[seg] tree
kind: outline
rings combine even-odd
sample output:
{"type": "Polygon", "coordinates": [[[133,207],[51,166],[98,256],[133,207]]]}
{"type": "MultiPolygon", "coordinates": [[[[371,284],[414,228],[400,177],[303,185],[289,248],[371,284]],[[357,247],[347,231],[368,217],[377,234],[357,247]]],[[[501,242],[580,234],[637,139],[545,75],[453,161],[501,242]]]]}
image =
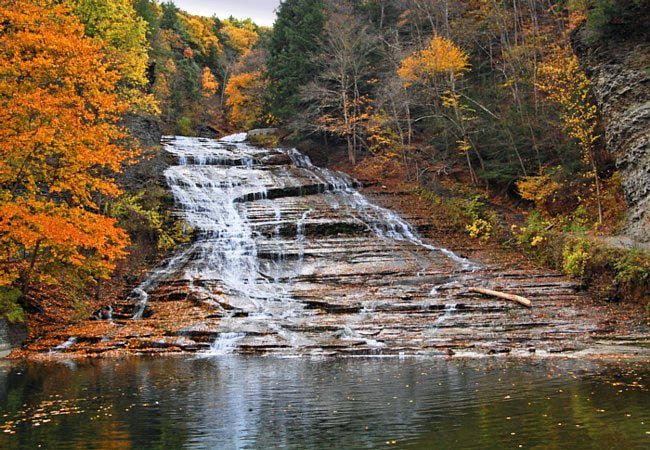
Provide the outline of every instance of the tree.
{"type": "Polygon", "coordinates": [[[196,103],[200,109],[199,116],[202,125],[207,125],[216,126],[220,116],[218,109],[218,100],[216,96],[220,86],[216,78],[212,72],[208,67],[204,67],[202,71],[201,80],[201,99],[196,103]]]}
{"type": "Polygon", "coordinates": [[[318,50],[318,40],[325,21],[323,9],[325,3],[321,0],[284,0],[278,8],[277,17],[270,40],[266,74],[269,79],[270,111],[275,117],[285,120],[291,117],[297,112],[300,101],[299,94],[299,88],[311,80],[316,74],[316,68],[311,56],[318,50]]]}
{"type": "Polygon", "coordinates": [[[219,87],[219,83],[208,67],[204,67],[202,72],[201,81],[201,93],[204,98],[209,98],[216,94],[219,87]]]}
{"type": "Polygon", "coordinates": [[[183,13],[178,15],[180,35],[185,41],[189,47],[202,56],[207,55],[212,47],[217,49],[221,49],[221,42],[214,32],[212,19],[183,13]]]}
{"type": "Polygon", "coordinates": [[[457,89],[457,82],[463,73],[470,70],[469,56],[449,39],[437,35],[432,37],[427,47],[402,60],[398,73],[407,88],[415,84],[431,89],[443,108],[451,109],[453,116],[443,115],[455,127],[452,131],[457,138],[456,143],[460,152],[465,156],[472,180],[476,184],[478,179],[470,158],[470,151],[473,147],[480,159],[479,153],[474,147],[468,132],[467,123],[473,119],[473,110],[461,101],[461,96],[457,89]]]}
{"type": "Polygon", "coordinates": [[[148,84],[147,73],[148,59],[147,22],[137,15],[131,0],[67,0],[68,5],[84,25],[86,34],[91,37],[100,40],[105,46],[106,61],[120,76],[118,83],[119,89],[126,102],[138,110],[152,112],[157,112],[157,107],[153,98],[145,93],[148,84]]]}
{"type": "Polygon", "coordinates": [[[582,152],[585,162],[590,166],[595,185],[598,210],[599,224],[603,222],[601,187],[596,154],[597,150],[596,142],[599,137],[596,132],[598,122],[597,107],[591,100],[591,83],[580,67],[577,57],[568,47],[555,47],[544,63],[540,65],[538,86],[547,95],[549,100],[558,104],[562,107],[561,119],[568,136],[575,140],[582,152]]]}
{"type": "Polygon", "coordinates": [[[356,164],[357,151],[364,145],[363,139],[366,125],[371,114],[372,104],[369,94],[372,74],[371,65],[372,56],[377,47],[377,40],[370,32],[368,26],[363,24],[353,13],[349,6],[341,3],[334,3],[328,7],[328,19],[324,28],[322,38],[319,42],[320,52],[314,58],[313,63],[319,70],[314,82],[307,85],[302,90],[302,100],[309,105],[310,115],[314,117],[316,129],[327,132],[346,140],[349,163],[356,164]]]}
{"type": "Polygon", "coordinates": [[[230,120],[234,125],[243,129],[251,129],[256,123],[260,122],[263,116],[263,100],[267,85],[262,68],[252,72],[245,72],[231,76],[225,91],[227,96],[226,105],[231,108],[230,115],[230,120]]]}
{"type": "Polygon", "coordinates": [[[162,15],[160,23],[160,28],[163,29],[172,30],[178,32],[182,32],[181,26],[179,18],[179,14],[180,10],[172,1],[167,1],[162,3],[161,2],[162,11],[162,15]]]}
{"type": "Polygon", "coordinates": [[[150,40],[154,31],[160,27],[160,21],[162,14],[162,9],[156,0],[133,0],[133,7],[139,17],[145,20],[147,24],[147,34],[148,40],[150,40]]]}
{"type": "Polygon", "coordinates": [[[64,5],[50,0],[6,0],[0,6],[0,288],[20,289],[25,297],[34,281],[47,284],[59,284],[72,277],[82,282],[108,277],[118,260],[124,256],[129,237],[116,226],[116,221],[100,214],[96,196],[117,196],[120,192],[112,177],[133,154],[120,144],[123,134],[117,123],[128,106],[119,95],[120,74],[107,60],[101,43],[85,36],[83,27],[64,5]]]}
{"type": "Polygon", "coordinates": [[[251,21],[240,23],[227,20],[223,22],[224,27],[220,30],[226,37],[226,44],[240,54],[249,51],[257,42],[259,38],[256,28],[251,21]]]}
{"type": "Polygon", "coordinates": [[[448,79],[454,76],[458,76],[469,69],[469,57],[465,52],[448,39],[441,36],[434,36],[427,47],[422,50],[414,52],[412,55],[403,60],[398,73],[408,86],[416,82],[421,83],[425,81],[434,81],[438,78],[443,77],[448,79]]]}
{"type": "MultiPolygon", "coordinates": [[[[216,67],[220,76],[223,85],[227,86],[231,76],[235,71],[244,72],[241,68],[242,62],[250,56],[259,39],[259,28],[248,19],[243,21],[232,18],[221,21],[215,18],[218,34],[224,43],[222,51],[216,60],[216,67]]],[[[221,107],[225,104],[226,91],[223,89],[221,97],[221,107]]],[[[252,72],[253,68],[245,71],[252,72]]],[[[259,69],[259,66],[254,69],[259,69]]]]}

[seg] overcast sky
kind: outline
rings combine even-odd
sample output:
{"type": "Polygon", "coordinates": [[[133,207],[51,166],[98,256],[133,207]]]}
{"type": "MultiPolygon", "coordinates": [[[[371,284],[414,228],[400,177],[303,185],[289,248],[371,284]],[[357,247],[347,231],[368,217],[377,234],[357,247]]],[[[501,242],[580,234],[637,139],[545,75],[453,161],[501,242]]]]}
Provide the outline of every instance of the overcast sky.
{"type": "Polygon", "coordinates": [[[272,26],[275,20],[275,11],[281,0],[172,0],[181,9],[196,15],[210,16],[215,15],[220,18],[226,18],[230,16],[241,19],[250,18],[257,24],[265,26],[272,26]]]}

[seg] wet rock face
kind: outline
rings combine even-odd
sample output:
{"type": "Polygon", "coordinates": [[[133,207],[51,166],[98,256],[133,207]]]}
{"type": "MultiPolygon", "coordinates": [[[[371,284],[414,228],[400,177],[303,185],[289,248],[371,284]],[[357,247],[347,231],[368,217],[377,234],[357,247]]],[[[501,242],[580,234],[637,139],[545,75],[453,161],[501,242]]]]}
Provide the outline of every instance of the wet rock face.
{"type": "Polygon", "coordinates": [[[643,242],[650,242],[650,70],[650,45],[646,22],[640,21],[640,27],[633,32],[605,39],[592,46],[587,46],[580,43],[580,34],[576,35],[575,48],[593,84],[605,129],[605,139],[608,150],[613,154],[616,160],[617,168],[620,172],[629,210],[626,230],[629,235],[643,242]]]}
{"type": "MultiPolygon", "coordinates": [[[[293,150],[259,149],[237,141],[174,137],[163,139],[163,145],[178,161],[164,172],[178,209],[198,238],[150,273],[130,297],[111,306],[109,319],[79,325],[34,344],[30,349],[64,355],[72,353],[109,354],[116,349],[135,353],[188,352],[305,355],[381,355],[418,354],[448,356],[553,354],[588,349],[607,333],[606,314],[575,292],[577,287],[553,273],[484,267],[423,239],[407,221],[358,192],[357,182],[344,174],[312,166],[308,158],[293,150]],[[533,310],[507,301],[485,299],[467,289],[480,286],[525,295],[533,301],[533,310]]],[[[426,226],[426,219],[410,216],[411,222],[426,226]]]]}
{"type": "Polygon", "coordinates": [[[4,319],[0,319],[0,357],[4,356],[13,349],[18,348],[24,343],[27,338],[27,330],[25,325],[17,323],[13,324],[4,319]]]}

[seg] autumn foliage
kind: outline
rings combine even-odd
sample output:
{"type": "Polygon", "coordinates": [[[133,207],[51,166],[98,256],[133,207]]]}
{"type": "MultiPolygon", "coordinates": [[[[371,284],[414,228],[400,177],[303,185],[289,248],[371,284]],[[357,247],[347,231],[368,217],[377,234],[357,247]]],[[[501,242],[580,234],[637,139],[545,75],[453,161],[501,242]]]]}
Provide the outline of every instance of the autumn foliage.
{"type": "Polygon", "coordinates": [[[257,43],[259,36],[252,25],[253,24],[244,24],[238,27],[228,21],[224,21],[225,25],[223,31],[227,37],[226,41],[229,46],[239,53],[242,53],[250,49],[257,43]]]}
{"type": "Polygon", "coordinates": [[[103,44],[84,35],[84,28],[65,6],[50,0],[12,0],[0,4],[0,294],[19,289],[25,296],[33,283],[53,284],[80,283],[108,277],[118,259],[124,256],[128,238],[114,220],[101,214],[102,201],[120,193],[112,177],[133,154],[120,144],[124,134],[117,124],[127,105],[121,100],[116,87],[121,76],[109,65],[103,44]]]}
{"type": "Polygon", "coordinates": [[[263,72],[259,70],[257,71],[240,73],[231,77],[226,87],[225,92],[227,96],[226,105],[231,108],[230,115],[231,122],[236,126],[244,129],[248,129],[252,127],[260,120],[263,115],[263,101],[266,88],[266,81],[263,76],[263,72]]]}
{"type": "Polygon", "coordinates": [[[460,48],[448,39],[441,36],[434,36],[427,47],[422,50],[414,52],[412,55],[402,60],[398,73],[407,86],[408,85],[438,76],[452,74],[458,75],[469,69],[469,56],[460,48]]]}
{"type": "Polygon", "coordinates": [[[569,48],[556,46],[544,63],[540,65],[538,87],[547,95],[549,100],[558,104],[561,108],[561,118],[564,129],[569,137],[574,139],[581,151],[585,163],[590,166],[596,192],[595,196],[598,209],[598,221],[603,222],[601,187],[598,171],[596,154],[597,148],[596,142],[599,137],[597,133],[598,117],[597,107],[591,99],[591,83],[580,67],[577,57],[569,48]]]}
{"type": "Polygon", "coordinates": [[[204,67],[202,72],[201,81],[201,93],[204,98],[209,98],[217,93],[218,87],[219,89],[219,84],[215,77],[212,73],[208,67],[204,67]]]}

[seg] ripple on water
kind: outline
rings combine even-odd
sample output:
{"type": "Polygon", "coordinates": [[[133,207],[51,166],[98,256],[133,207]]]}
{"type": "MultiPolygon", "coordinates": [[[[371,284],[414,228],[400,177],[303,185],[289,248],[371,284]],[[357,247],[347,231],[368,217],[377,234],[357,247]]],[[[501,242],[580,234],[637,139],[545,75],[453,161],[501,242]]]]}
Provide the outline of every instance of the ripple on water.
{"type": "Polygon", "coordinates": [[[650,365],[642,363],[613,366],[596,362],[564,361],[517,362],[502,360],[445,361],[422,358],[394,358],[298,359],[223,356],[204,359],[132,359],[66,366],[61,364],[35,364],[0,367],[1,421],[0,448],[69,447],[129,446],[136,448],[373,448],[392,443],[405,448],[530,448],[643,448],[650,443],[649,383],[650,365]]]}

